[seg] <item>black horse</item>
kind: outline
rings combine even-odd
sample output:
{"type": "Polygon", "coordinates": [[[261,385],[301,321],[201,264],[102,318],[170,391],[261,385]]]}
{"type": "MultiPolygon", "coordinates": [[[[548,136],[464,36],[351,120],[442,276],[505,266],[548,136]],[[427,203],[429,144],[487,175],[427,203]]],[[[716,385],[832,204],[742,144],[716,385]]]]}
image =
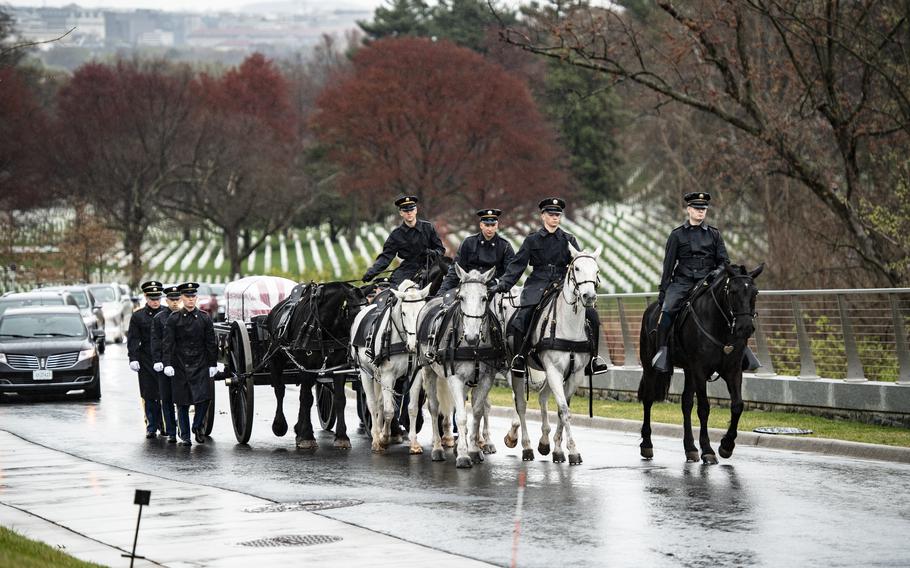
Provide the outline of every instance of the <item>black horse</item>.
{"type": "MultiPolygon", "coordinates": [[[[684,368],[685,382],[681,401],[684,426],[684,445],[687,461],[698,461],[699,453],[694,443],[691,420],[693,394],[698,396],[697,412],[700,424],[699,442],[703,463],[716,465],[717,459],[711,446],[708,432],[709,404],[707,393],[707,381],[715,371],[726,382],[731,402],[731,418],[729,426],[720,444],[720,455],[728,459],[733,452],[739,419],[744,407],[741,394],[743,352],[749,338],[754,331],[755,302],[758,291],[754,282],[764,268],[763,264],[749,273],[744,266],[727,266],[710,282],[706,281],[694,290],[684,309],[677,315],[670,343],[671,359],[673,366],[684,368]]],[[[660,305],[656,302],[648,306],[643,315],[640,336],[640,354],[643,370],[638,396],[644,407],[641,448],[641,456],[647,459],[653,458],[650,421],[651,406],[656,401],[666,400],[672,374],[655,371],[651,363],[656,350],[653,331],[657,326],[660,305]]]]}
{"type": "Polygon", "coordinates": [[[276,413],[272,426],[273,433],[281,437],[289,430],[283,411],[285,388],[283,374],[286,368],[291,371],[299,371],[301,375],[300,403],[296,428],[296,447],[314,451],[318,446],[314,436],[311,420],[311,409],[314,401],[313,389],[319,376],[331,377],[333,385],[333,405],[336,418],[334,448],[351,449],[345,421],[345,382],[351,377],[346,372],[348,368],[348,348],[350,328],[357,313],[365,303],[363,290],[343,282],[299,284],[289,297],[276,305],[265,320],[271,339],[269,363],[272,383],[277,399],[276,413]]]}

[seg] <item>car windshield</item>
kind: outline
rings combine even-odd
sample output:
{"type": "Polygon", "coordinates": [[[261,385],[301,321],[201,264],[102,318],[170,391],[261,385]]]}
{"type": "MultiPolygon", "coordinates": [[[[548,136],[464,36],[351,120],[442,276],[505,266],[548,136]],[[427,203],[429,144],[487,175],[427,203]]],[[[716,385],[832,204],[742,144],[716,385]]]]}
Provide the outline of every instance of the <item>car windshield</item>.
{"type": "Polygon", "coordinates": [[[8,298],[0,300],[0,316],[8,309],[13,308],[36,306],[48,306],[63,305],[64,301],[62,296],[46,296],[48,297],[25,298],[8,298]]]}
{"type": "Polygon", "coordinates": [[[78,314],[23,314],[3,317],[0,321],[0,339],[15,338],[43,338],[66,337],[86,337],[86,330],[81,318],[78,314]]]}
{"type": "Polygon", "coordinates": [[[88,295],[85,291],[79,290],[72,290],[68,292],[76,301],[77,304],[80,309],[84,309],[90,307],[89,302],[88,295]]]}
{"type": "Polygon", "coordinates": [[[116,299],[112,288],[108,286],[98,286],[96,287],[91,287],[90,289],[98,302],[101,303],[108,302],[112,302],[116,301],[116,299]]]}

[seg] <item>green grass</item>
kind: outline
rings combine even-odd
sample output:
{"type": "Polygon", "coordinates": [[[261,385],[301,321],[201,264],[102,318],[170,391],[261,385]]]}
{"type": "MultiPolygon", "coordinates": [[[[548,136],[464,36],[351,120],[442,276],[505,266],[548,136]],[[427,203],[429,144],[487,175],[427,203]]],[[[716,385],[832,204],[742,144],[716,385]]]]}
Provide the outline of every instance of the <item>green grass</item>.
{"type": "Polygon", "coordinates": [[[4,527],[0,527],[0,566],[14,566],[18,568],[44,568],[48,566],[53,566],[59,568],[72,568],[97,567],[101,565],[81,561],[45,544],[28,539],[4,527]]]}
{"type": "MultiPolygon", "coordinates": [[[[749,409],[748,403],[739,423],[739,431],[751,431],[758,426],[773,426],[794,427],[813,430],[813,437],[906,447],[910,447],[910,429],[896,427],[872,425],[854,421],[824,418],[801,413],[773,412],[749,409]]],[[[594,400],[594,415],[599,417],[625,419],[639,421],[643,420],[641,403],[610,400],[594,400]]],[[[657,403],[652,408],[652,422],[682,425],[680,405],[676,403],[657,403]]],[[[490,394],[491,404],[498,406],[513,407],[511,388],[494,387],[490,394]]],[[[713,407],[709,419],[709,426],[716,428],[727,428],[730,414],[728,408],[713,407]]],[[[576,396],[571,403],[571,412],[588,415],[588,399],[576,396]]],[[[532,393],[527,408],[539,409],[536,393],[532,393]]],[[[693,407],[693,423],[697,428],[698,420],[693,407]]],[[[548,410],[556,410],[551,396],[548,410]]]]}

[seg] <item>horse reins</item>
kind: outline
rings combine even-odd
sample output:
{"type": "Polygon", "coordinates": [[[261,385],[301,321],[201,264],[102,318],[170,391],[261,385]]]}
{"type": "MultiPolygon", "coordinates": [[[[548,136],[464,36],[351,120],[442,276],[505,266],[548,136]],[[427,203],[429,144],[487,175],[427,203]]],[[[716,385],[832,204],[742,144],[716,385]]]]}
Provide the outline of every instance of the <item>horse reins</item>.
{"type": "MultiPolygon", "coordinates": [[[[751,276],[747,275],[736,275],[727,277],[724,283],[724,292],[725,302],[727,306],[726,310],[721,306],[715,293],[715,285],[709,289],[714,304],[724,319],[729,328],[729,336],[732,337],[735,327],[737,317],[742,316],[748,316],[754,319],[758,314],[751,312],[734,312],[731,307],[730,296],[730,281],[737,279],[747,279],[751,280],[751,276]]],[[[687,311],[692,314],[693,320],[700,332],[704,335],[715,345],[721,348],[724,354],[728,355],[732,352],[734,347],[731,342],[722,343],[709,332],[705,328],[701,322],[691,302],[687,306],[687,311]]]]}

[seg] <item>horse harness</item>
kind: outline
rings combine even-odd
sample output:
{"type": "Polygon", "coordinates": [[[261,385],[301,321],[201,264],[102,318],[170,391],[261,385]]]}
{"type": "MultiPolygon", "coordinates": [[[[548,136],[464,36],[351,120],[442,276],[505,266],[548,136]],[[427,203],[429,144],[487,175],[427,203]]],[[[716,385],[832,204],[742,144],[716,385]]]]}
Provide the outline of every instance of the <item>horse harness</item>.
{"type": "Polygon", "coordinates": [[[506,366],[503,332],[496,317],[488,303],[483,314],[478,316],[463,313],[459,300],[447,309],[442,310],[435,316],[437,321],[433,322],[428,340],[429,348],[425,356],[428,362],[440,364],[444,370],[448,367],[450,374],[455,374],[455,363],[462,361],[472,361],[474,369],[473,376],[466,384],[470,387],[476,386],[479,379],[481,363],[501,369],[506,366]],[[480,319],[481,336],[477,346],[461,345],[465,341],[464,328],[461,324],[463,318],[480,319]],[[482,345],[488,339],[484,333],[489,330],[489,345],[482,345]],[[461,333],[456,332],[460,329],[461,333]]]}
{"type": "MultiPolygon", "coordinates": [[[[729,355],[735,349],[731,341],[735,326],[737,316],[748,316],[753,319],[758,316],[754,312],[734,312],[731,307],[730,298],[730,281],[737,279],[752,279],[749,275],[726,276],[723,289],[727,309],[725,310],[720,304],[715,293],[715,285],[708,288],[714,304],[728,326],[729,331],[726,343],[720,341],[705,328],[694,308],[694,301],[704,294],[698,291],[698,287],[686,304],[682,315],[679,319],[675,329],[679,330],[686,318],[691,314],[693,321],[700,332],[713,344],[721,349],[724,355],[729,355]]],[[[701,285],[706,287],[710,284],[705,277],[701,285]]]]}

